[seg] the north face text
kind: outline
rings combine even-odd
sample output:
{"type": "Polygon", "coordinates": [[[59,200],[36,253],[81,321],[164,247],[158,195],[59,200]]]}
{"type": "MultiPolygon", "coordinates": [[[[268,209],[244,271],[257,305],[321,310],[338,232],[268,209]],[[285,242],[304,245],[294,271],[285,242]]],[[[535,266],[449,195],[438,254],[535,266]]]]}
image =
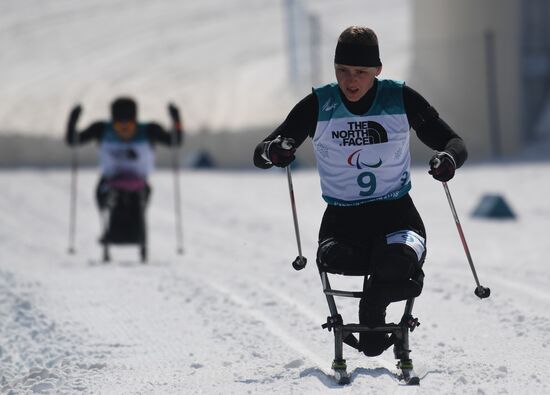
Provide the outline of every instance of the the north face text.
{"type": "Polygon", "coordinates": [[[347,122],[348,126],[348,130],[342,130],[332,131],[331,134],[332,139],[341,139],[340,146],[357,146],[383,143],[388,141],[387,133],[383,126],[376,122],[372,121],[362,121],[358,122],[352,121],[354,122],[347,122]]]}

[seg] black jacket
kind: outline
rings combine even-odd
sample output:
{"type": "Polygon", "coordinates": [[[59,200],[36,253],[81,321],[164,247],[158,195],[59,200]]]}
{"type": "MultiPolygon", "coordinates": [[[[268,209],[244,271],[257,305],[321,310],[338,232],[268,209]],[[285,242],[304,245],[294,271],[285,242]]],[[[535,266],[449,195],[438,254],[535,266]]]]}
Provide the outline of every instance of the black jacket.
{"type": "MultiPolygon", "coordinates": [[[[463,141],[439,116],[436,110],[417,92],[408,86],[403,87],[403,101],[409,123],[416,132],[419,139],[427,146],[438,151],[445,151],[452,155],[458,168],[467,160],[467,151],[463,141]]],[[[283,123],[264,139],[256,148],[254,154],[254,165],[260,168],[268,168],[272,166],[261,156],[264,142],[274,140],[278,135],[294,139],[297,147],[308,137],[313,137],[317,125],[318,107],[318,101],[315,94],[311,93],[299,102],[291,111],[283,123]]],[[[376,79],[373,86],[358,102],[349,102],[341,91],[340,94],[345,105],[352,113],[358,115],[366,113],[375,99],[378,83],[376,79]]]]}

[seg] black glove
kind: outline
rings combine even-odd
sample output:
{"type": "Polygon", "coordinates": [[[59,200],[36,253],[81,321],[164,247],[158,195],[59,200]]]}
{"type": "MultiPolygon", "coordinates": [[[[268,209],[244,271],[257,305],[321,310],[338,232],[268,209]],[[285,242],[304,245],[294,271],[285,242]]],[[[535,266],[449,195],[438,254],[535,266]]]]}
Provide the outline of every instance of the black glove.
{"type": "Polygon", "coordinates": [[[82,107],[79,103],[73,107],[70,113],[67,127],[66,142],[70,145],[76,144],[76,125],[82,111],[82,107]]]}
{"type": "Polygon", "coordinates": [[[181,122],[180,114],[179,110],[175,104],[171,103],[169,103],[168,107],[168,111],[171,118],[174,124],[179,125],[181,122]]]}
{"type": "Polygon", "coordinates": [[[264,143],[264,147],[262,157],[273,164],[274,166],[281,167],[285,167],[289,165],[295,158],[294,152],[296,151],[294,139],[290,138],[284,138],[281,136],[277,136],[275,139],[264,143]]]}
{"type": "Polygon", "coordinates": [[[429,173],[435,179],[442,182],[446,182],[453,178],[455,173],[456,168],[456,164],[454,158],[446,151],[436,153],[430,160],[429,163],[430,168],[429,173]]]}
{"type": "Polygon", "coordinates": [[[74,106],[70,113],[69,118],[69,124],[74,125],[72,126],[76,125],[82,111],[82,106],[79,104],[78,104],[74,106]]]}
{"type": "Polygon", "coordinates": [[[168,111],[171,119],[173,123],[174,132],[174,136],[175,140],[172,141],[172,145],[181,145],[183,140],[183,133],[182,129],[180,113],[178,107],[173,103],[168,103],[168,111]]]}

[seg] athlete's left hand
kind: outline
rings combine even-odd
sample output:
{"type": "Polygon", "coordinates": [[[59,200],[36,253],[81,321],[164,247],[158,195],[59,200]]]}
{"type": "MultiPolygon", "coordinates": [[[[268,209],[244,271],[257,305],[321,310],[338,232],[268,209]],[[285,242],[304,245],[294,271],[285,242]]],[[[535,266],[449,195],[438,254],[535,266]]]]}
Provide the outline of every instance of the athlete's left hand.
{"type": "Polygon", "coordinates": [[[168,106],[168,111],[171,118],[175,125],[176,124],[180,124],[181,120],[180,117],[180,113],[178,108],[175,104],[171,103],[168,106]]]}
{"type": "Polygon", "coordinates": [[[430,168],[429,173],[435,179],[442,182],[446,182],[453,178],[455,173],[456,168],[456,164],[454,158],[448,152],[442,151],[443,152],[438,152],[430,159],[429,164],[430,168]]]}

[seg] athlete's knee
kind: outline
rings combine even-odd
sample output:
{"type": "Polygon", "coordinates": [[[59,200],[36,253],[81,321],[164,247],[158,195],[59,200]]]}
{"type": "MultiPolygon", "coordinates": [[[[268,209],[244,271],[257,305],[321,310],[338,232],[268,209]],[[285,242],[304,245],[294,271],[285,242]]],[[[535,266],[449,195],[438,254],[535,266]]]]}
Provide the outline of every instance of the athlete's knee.
{"type": "Polygon", "coordinates": [[[378,288],[385,288],[390,295],[388,295],[388,301],[397,301],[419,296],[423,290],[424,274],[422,268],[425,250],[419,258],[417,251],[405,244],[396,243],[394,244],[387,244],[375,249],[373,256],[375,267],[373,271],[373,293],[378,288]]]}
{"type": "Polygon", "coordinates": [[[322,268],[330,268],[334,267],[343,262],[349,260],[353,253],[350,246],[342,243],[334,238],[329,238],[319,242],[317,253],[317,259],[318,265],[322,268]]]}
{"type": "Polygon", "coordinates": [[[333,273],[350,274],[365,274],[368,270],[369,263],[368,256],[365,252],[356,247],[341,241],[335,238],[329,238],[320,241],[317,253],[317,263],[320,270],[333,273]]]}
{"type": "Polygon", "coordinates": [[[414,277],[422,265],[426,252],[425,241],[424,237],[413,231],[409,230],[402,230],[388,235],[379,243],[375,247],[373,251],[373,260],[375,263],[375,273],[382,281],[398,281],[414,277]]]}
{"type": "Polygon", "coordinates": [[[413,273],[414,269],[418,264],[418,259],[414,251],[406,245],[400,244],[391,244],[376,248],[373,254],[373,260],[375,263],[374,273],[377,279],[381,281],[397,281],[409,278],[413,273]]]}

